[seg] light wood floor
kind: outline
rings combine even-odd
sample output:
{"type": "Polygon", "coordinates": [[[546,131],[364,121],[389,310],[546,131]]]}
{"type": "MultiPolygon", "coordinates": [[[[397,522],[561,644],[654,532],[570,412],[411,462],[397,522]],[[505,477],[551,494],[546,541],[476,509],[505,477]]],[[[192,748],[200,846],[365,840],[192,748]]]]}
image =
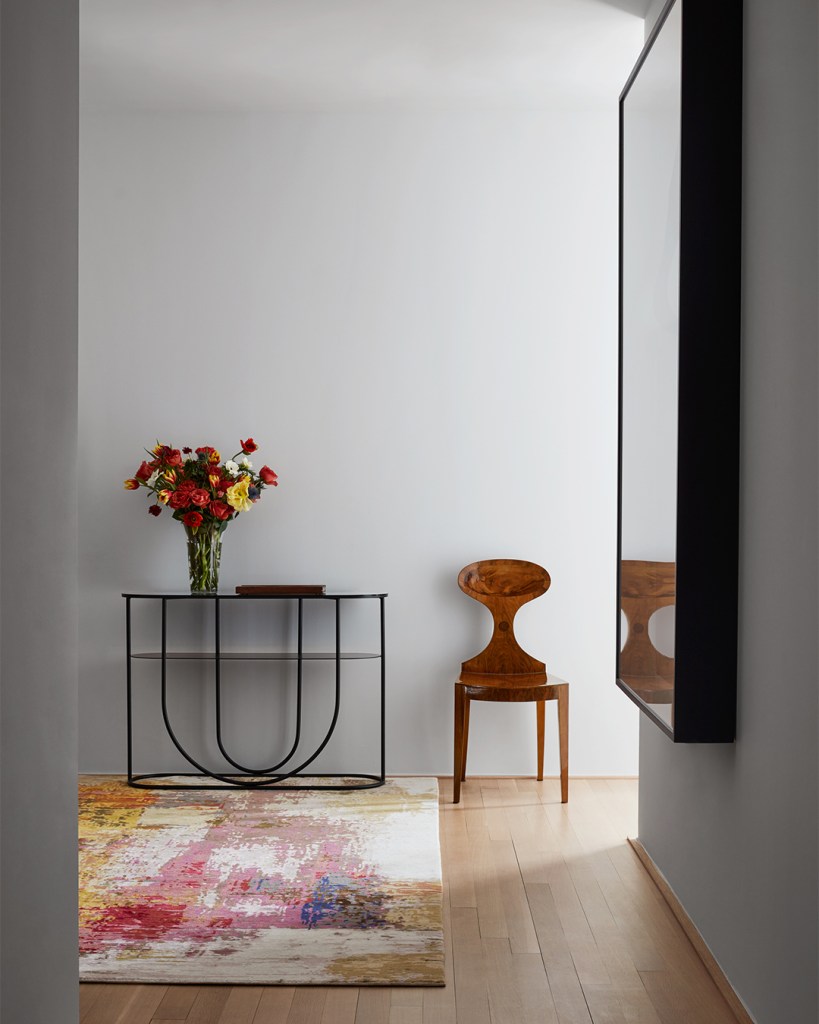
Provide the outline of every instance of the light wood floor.
{"type": "Polygon", "coordinates": [[[625,838],[636,835],[637,782],[628,780],[571,780],[569,805],[560,805],[558,781],[468,779],[458,808],[450,804],[451,780],[441,779],[441,816],[448,985],[443,989],[384,989],[81,985],[81,1024],[536,1024],[737,1024],[733,1015],[625,838]]]}

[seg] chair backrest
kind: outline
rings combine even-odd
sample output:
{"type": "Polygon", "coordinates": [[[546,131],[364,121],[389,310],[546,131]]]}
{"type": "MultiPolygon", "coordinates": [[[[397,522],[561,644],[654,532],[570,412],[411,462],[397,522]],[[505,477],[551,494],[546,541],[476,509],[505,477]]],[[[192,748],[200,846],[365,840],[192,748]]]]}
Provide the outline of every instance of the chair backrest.
{"type": "Polygon", "coordinates": [[[634,678],[645,677],[657,677],[670,680],[674,679],[674,659],[663,654],[655,648],[649,636],[648,623],[655,611],[666,606],[674,605],[676,601],[676,564],[672,562],[659,562],[639,560],[622,560],[621,565],[621,606],[628,623],[628,636],[620,656],[620,675],[634,678]]]}
{"type": "Polygon", "coordinates": [[[486,674],[519,674],[545,672],[545,664],[531,656],[522,649],[515,638],[513,624],[516,613],[522,605],[544,594],[550,586],[550,576],[544,568],[532,562],[510,559],[491,559],[473,563],[463,568],[458,577],[458,584],[463,592],[486,606],[493,615],[494,630],[488,645],[480,654],[462,663],[462,671],[486,674]]]}

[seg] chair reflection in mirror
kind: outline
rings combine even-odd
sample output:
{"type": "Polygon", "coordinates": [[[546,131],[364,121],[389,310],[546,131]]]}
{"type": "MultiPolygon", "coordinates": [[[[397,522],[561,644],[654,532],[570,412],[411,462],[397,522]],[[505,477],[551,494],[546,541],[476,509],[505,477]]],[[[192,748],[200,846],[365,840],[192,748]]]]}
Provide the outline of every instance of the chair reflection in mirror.
{"type": "Polygon", "coordinates": [[[676,602],[676,563],[641,560],[622,560],[620,574],[620,603],[628,625],[627,639],[620,653],[619,664],[619,677],[647,704],[672,704],[674,685],[674,659],[660,652],[655,646],[649,634],[649,621],[660,608],[674,606],[676,602]]]}

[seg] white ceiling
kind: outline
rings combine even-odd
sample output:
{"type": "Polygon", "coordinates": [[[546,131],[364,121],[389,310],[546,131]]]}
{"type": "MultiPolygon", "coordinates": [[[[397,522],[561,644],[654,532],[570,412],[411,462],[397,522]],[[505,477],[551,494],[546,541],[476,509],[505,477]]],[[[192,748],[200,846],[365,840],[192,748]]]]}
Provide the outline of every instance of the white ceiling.
{"type": "Polygon", "coordinates": [[[84,110],[277,110],[302,108],[396,106],[422,107],[583,107],[614,103],[643,42],[643,15],[650,0],[81,0],[81,101],[84,110]]]}

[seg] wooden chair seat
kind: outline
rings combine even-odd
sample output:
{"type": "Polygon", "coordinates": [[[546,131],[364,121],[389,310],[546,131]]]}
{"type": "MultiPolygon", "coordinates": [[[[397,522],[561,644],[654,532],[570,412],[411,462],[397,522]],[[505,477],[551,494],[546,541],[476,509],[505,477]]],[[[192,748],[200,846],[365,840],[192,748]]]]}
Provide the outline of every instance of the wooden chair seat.
{"type": "Polygon", "coordinates": [[[453,802],[459,803],[461,783],[466,777],[470,708],[471,700],[502,702],[536,701],[538,780],[543,778],[545,722],[545,701],[558,700],[561,789],[562,802],[568,801],[568,682],[547,674],[544,664],[522,650],[515,637],[513,623],[519,607],[545,593],[550,584],[549,574],[541,566],[521,560],[495,559],[470,564],[461,571],[457,580],[463,592],[488,607],[494,618],[493,636],[484,651],[462,664],[462,671],[455,685],[455,728],[453,790],[453,802]]]}
{"type": "Polygon", "coordinates": [[[544,673],[528,675],[522,674],[496,675],[481,673],[462,672],[458,681],[464,685],[468,697],[473,700],[506,701],[525,701],[557,699],[556,686],[569,684],[555,676],[544,673]]]}

